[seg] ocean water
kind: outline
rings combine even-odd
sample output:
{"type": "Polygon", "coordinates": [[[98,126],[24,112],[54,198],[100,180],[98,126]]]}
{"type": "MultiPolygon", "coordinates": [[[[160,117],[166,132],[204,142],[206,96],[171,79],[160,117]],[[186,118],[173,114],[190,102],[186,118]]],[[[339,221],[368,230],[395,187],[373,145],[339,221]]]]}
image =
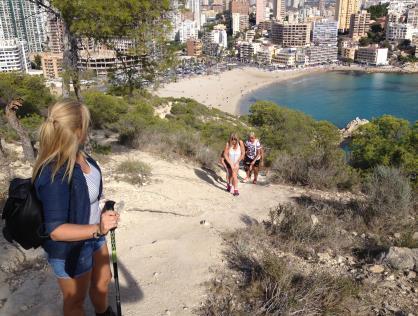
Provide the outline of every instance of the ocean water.
{"type": "Polygon", "coordinates": [[[371,74],[356,72],[332,72],[328,73],[313,74],[273,84],[255,91],[243,97],[240,104],[240,113],[248,113],[249,106],[257,100],[269,100],[286,107],[301,111],[319,120],[328,120],[340,128],[345,127],[347,123],[357,117],[371,119],[385,114],[389,114],[406,119],[412,122],[418,121],[418,74],[405,74],[377,73],[371,74]]]}

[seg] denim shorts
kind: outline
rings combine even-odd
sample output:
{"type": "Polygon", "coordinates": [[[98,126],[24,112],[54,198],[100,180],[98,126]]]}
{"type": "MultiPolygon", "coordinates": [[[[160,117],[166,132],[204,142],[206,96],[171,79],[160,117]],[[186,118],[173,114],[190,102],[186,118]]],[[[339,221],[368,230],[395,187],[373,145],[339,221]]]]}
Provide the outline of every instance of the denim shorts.
{"type": "MultiPolygon", "coordinates": [[[[80,256],[77,262],[74,278],[76,278],[89,271],[92,270],[93,264],[93,253],[100,249],[106,242],[104,235],[98,239],[91,239],[86,241],[83,246],[81,252],[80,256]]],[[[59,278],[71,278],[65,270],[66,259],[48,258],[48,262],[52,268],[56,277],[59,278]]]]}

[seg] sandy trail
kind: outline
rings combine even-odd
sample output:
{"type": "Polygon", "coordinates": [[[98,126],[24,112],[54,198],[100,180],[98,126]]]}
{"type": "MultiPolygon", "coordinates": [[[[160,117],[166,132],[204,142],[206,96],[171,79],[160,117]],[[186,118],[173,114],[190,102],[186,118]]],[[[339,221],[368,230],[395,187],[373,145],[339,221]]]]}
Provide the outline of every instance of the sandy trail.
{"type": "MultiPolygon", "coordinates": [[[[234,197],[224,191],[224,183],[214,175],[189,163],[165,161],[144,153],[131,152],[112,156],[109,162],[102,164],[105,181],[105,197],[125,202],[121,225],[117,232],[117,246],[121,283],[124,315],[192,315],[194,310],[205,300],[205,288],[203,283],[211,278],[210,267],[222,264],[222,240],[221,233],[237,227],[243,227],[248,220],[255,219],[259,221],[266,218],[269,208],[301,194],[291,187],[279,186],[241,184],[239,197],[234,197]],[[129,157],[139,159],[150,164],[153,171],[152,181],[148,185],[141,187],[115,181],[112,175],[117,163],[129,157]]],[[[61,298],[53,276],[48,267],[36,272],[31,269],[22,273],[20,283],[0,310],[0,315],[60,315],[61,298]]]]}

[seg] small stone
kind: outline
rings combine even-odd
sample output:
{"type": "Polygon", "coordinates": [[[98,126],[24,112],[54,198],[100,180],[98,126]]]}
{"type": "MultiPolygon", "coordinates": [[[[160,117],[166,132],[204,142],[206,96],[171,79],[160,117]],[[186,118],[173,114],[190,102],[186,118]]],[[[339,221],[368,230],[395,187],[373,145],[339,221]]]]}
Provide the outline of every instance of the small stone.
{"type": "Polygon", "coordinates": [[[418,240],[418,232],[414,232],[413,236],[412,237],[413,240],[418,240]]]}
{"type": "Polygon", "coordinates": [[[312,222],[312,226],[315,227],[319,222],[319,220],[317,216],[313,214],[310,216],[312,222]]]}
{"type": "Polygon", "coordinates": [[[361,238],[365,239],[366,238],[366,234],[362,233],[364,234],[361,234],[361,238]]]}
{"type": "Polygon", "coordinates": [[[337,257],[337,263],[339,264],[343,264],[345,260],[345,258],[339,255],[337,257]]]}
{"type": "Polygon", "coordinates": [[[414,271],[409,271],[406,273],[406,277],[409,279],[415,279],[417,277],[417,273],[414,271]]]}
{"type": "Polygon", "coordinates": [[[156,279],[159,275],[159,273],[158,272],[154,272],[153,275],[156,279]]]}
{"type": "Polygon", "coordinates": [[[27,311],[28,310],[28,306],[24,305],[23,304],[20,308],[21,311],[27,311]]]}
{"type": "Polygon", "coordinates": [[[353,230],[352,234],[354,237],[358,236],[358,233],[354,231],[353,230]]]}
{"type": "Polygon", "coordinates": [[[389,275],[386,279],[388,281],[394,281],[395,280],[395,276],[393,274],[389,275]]]}
{"type": "Polygon", "coordinates": [[[369,266],[368,270],[373,273],[378,274],[385,272],[384,271],[384,267],[381,265],[374,265],[370,267],[369,266]]]}
{"type": "Polygon", "coordinates": [[[320,261],[322,262],[326,262],[331,260],[331,257],[329,253],[318,253],[317,255],[320,261]]]}
{"type": "Polygon", "coordinates": [[[401,234],[399,233],[395,233],[394,236],[396,239],[400,239],[401,238],[401,234]]]}

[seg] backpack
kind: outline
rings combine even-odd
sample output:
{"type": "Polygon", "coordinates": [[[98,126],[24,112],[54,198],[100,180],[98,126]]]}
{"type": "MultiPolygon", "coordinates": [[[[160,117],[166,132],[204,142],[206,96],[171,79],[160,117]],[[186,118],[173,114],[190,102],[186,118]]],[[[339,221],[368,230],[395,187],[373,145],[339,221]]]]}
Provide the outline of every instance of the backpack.
{"type": "Polygon", "coordinates": [[[31,179],[25,179],[15,178],[10,182],[8,198],[2,212],[2,219],[5,220],[5,226],[3,229],[3,234],[5,239],[10,242],[16,241],[20,245],[27,250],[31,248],[37,249],[48,237],[43,232],[44,225],[42,204],[37,198],[34,186],[31,179]]]}

